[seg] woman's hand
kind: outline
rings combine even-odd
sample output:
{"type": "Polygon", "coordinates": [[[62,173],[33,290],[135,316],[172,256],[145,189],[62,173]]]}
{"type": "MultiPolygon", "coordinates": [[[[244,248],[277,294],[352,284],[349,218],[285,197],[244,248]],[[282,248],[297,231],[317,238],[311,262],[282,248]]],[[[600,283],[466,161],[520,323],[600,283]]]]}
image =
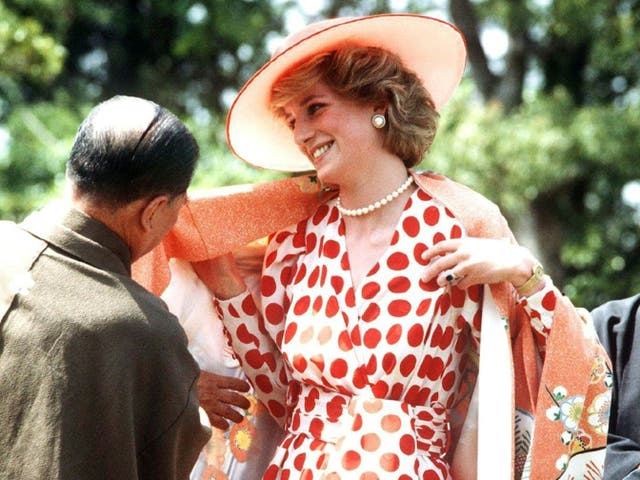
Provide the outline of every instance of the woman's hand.
{"type": "Polygon", "coordinates": [[[233,254],[230,253],[208,260],[192,263],[194,270],[198,276],[205,284],[216,298],[224,300],[237,296],[246,290],[246,285],[237,267],[233,254]]]}
{"type": "Polygon", "coordinates": [[[477,284],[491,284],[506,281],[511,283],[516,287],[523,285],[531,277],[534,266],[537,262],[531,253],[525,248],[505,240],[468,237],[464,238],[441,241],[422,254],[423,259],[430,262],[423,275],[423,280],[428,281],[436,277],[439,286],[444,286],[448,284],[455,284],[464,289],[477,284]]]}
{"type": "Polygon", "coordinates": [[[246,409],[250,407],[250,402],[245,396],[237,392],[248,392],[250,387],[248,383],[238,378],[219,375],[202,370],[198,382],[198,393],[200,404],[207,413],[212,426],[219,429],[226,430],[229,426],[228,420],[237,424],[242,421],[244,415],[237,411],[235,407],[242,409],[246,409]]]}

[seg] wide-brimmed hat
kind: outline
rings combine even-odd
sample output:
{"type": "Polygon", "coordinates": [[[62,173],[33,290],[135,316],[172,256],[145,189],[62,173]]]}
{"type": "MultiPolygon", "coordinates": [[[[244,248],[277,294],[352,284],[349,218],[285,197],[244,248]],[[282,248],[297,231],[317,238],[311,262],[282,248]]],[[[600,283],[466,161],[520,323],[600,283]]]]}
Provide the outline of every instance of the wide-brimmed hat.
{"type": "Polygon", "coordinates": [[[438,110],[444,105],[460,82],[466,63],[466,48],[463,35],[456,27],[442,20],[418,14],[381,14],[363,17],[335,18],[314,23],[287,37],[269,61],[243,86],[228,112],[226,130],[228,143],[233,153],[241,159],[257,167],[289,172],[309,171],[314,169],[310,161],[297,148],[291,131],[282,120],[276,118],[269,106],[272,87],[277,80],[292,67],[318,53],[334,49],[345,43],[379,47],[398,55],[404,66],[417,74],[430,94],[438,110]]]}

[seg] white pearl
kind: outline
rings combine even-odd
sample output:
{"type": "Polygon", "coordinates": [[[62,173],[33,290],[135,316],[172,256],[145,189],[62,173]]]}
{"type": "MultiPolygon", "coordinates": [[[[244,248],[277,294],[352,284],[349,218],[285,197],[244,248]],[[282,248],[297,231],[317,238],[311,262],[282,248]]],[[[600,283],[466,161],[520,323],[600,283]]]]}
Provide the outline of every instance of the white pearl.
{"type": "Polygon", "coordinates": [[[352,210],[343,207],[339,195],[336,201],[336,207],[343,216],[361,216],[372,212],[378,209],[397,198],[406,190],[413,181],[413,178],[410,174],[407,179],[399,188],[377,201],[367,206],[352,210]]]}

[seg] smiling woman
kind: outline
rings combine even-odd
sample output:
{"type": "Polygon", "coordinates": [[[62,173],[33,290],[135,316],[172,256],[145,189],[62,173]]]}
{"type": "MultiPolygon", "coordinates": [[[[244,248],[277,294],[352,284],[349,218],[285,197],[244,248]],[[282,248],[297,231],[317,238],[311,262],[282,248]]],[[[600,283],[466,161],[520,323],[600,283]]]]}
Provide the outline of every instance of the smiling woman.
{"type": "MultiPolygon", "coordinates": [[[[436,134],[438,113],[460,82],[466,59],[464,40],[454,25],[421,15],[390,14],[367,17],[334,19],[313,24],[290,36],[281,50],[242,88],[227,117],[227,135],[234,154],[254,165],[285,171],[315,170],[318,181],[333,193],[308,217],[273,234],[265,254],[259,299],[249,293],[231,255],[197,264],[196,270],[216,297],[215,302],[236,353],[258,396],[286,432],[263,478],[268,479],[373,478],[430,479],[521,478],[526,471],[534,478],[580,477],[583,464],[602,469],[607,426],[605,416],[587,414],[606,405],[609,393],[605,369],[593,372],[594,358],[606,366],[606,355],[567,299],[558,291],[530,252],[517,244],[496,206],[475,192],[435,174],[420,174],[411,170],[430,148],[436,134]],[[572,352],[571,369],[563,355],[572,352]],[[558,418],[546,415],[554,407],[558,418]]],[[[280,199],[283,210],[292,207],[280,199]]]]}

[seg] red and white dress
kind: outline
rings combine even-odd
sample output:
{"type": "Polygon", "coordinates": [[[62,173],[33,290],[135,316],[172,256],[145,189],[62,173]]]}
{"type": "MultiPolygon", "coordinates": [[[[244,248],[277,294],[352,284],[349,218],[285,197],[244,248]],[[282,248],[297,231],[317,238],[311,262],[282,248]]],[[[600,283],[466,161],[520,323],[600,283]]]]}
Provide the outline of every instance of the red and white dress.
{"type": "MultiPolygon", "coordinates": [[[[454,286],[441,289],[434,280],[427,283],[420,280],[426,265],[420,254],[441,240],[465,236],[464,228],[445,206],[418,188],[408,200],[386,251],[357,287],[352,286],[344,223],[333,200],[319,207],[312,217],[274,235],[266,254],[262,281],[260,310],[249,293],[216,303],[242,367],[272,414],[287,430],[264,479],[357,479],[442,480],[451,478],[448,457],[451,440],[450,424],[462,392],[468,392],[474,385],[465,385],[463,373],[480,338],[483,286],[462,290],[454,286]]],[[[553,306],[556,290],[549,280],[545,288],[521,303],[537,332],[542,348],[554,313],[542,305],[553,306]]]]}

